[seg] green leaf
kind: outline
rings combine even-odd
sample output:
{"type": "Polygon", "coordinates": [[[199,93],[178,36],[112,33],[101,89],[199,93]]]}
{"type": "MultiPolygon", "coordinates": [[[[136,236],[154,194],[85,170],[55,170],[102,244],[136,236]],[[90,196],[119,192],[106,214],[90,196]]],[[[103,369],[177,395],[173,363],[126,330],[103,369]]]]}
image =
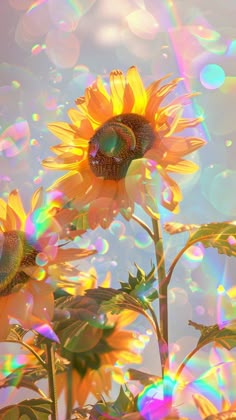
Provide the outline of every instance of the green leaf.
{"type": "Polygon", "coordinates": [[[126,386],[124,390],[123,387],[120,387],[120,391],[118,396],[116,400],[113,404],[114,407],[122,414],[130,413],[130,412],[134,411],[135,407],[135,400],[133,395],[126,386]]]}
{"type": "Polygon", "coordinates": [[[149,374],[149,373],[144,372],[132,368],[128,369],[129,379],[130,380],[138,381],[145,386],[150,385],[159,380],[161,380],[161,377],[149,374]]]}
{"type": "Polygon", "coordinates": [[[51,412],[51,401],[44,399],[28,399],[23,401],[22,401],[16,405],[12,405],[4,408],[0,410],[0,416],[1,420],[19,420],[23,415],[25,419],[33,420],[47,420],[51,412]]]}
{"type": "Polygon", "coordinates": [[[105,312],[111,312],[115,314],[119,314],[122,310],[132,310],[146,316],[146,313],[141,302],[136,298],[132,296],[125,292],[114,290],[114,293],[112,297],[112,290],[114,289],[110,289],[109,293],[110,295],[110,299],[108,300],[104,300],[101,304],[101,310],[105,312]]]}
{"type": "Polygon", "coordinates": [[[168,274],[166,278],[167,284],[169,284],[173,271],[178,261],[188,248],[197,243],[200,242],[206,247],[212,247],[217,249],[219,254],[224,254],[228,256],[236,256],[236,221],[229,222],[212,223],[201,225],[195,232],[190,234],[190,237],[186,244],[177,255],[171,265],[168,274]]]}
{"type": "Polygon", "coordinates": [[[186,245],[189,247],[195,243],[200,242],[206,247],[212,247],[216,248],[220,254],[225,254],[229,256],[236,256],[236,220],[231,222],[212,223],[203,225],[198,229],[191,235],[189,240],[186,245]]]}
{"type": "MultiPolygon", "coordinates": [[[[202,347],[212,342],[214,342],[219,345],[220,345],[228,350],[230,350],[235,347],[236,347],[236,331],[224,327],[220,329],[218,325],[216,324],[212,326],[206,326],[189,321],[189,325],[193,326],[196,329],[200,330],[201,334],[200,338],[197,345],[198,347],[202,347]]],[[[229,323],[225,323],[226,326],[229,323]]]]}
{"type": "Polygon", "coordinates": [[[146,302],[151,302],[158,298],[158,292],[156,287],[152,287],[157,280],[154,274],[155,272],[155,267],[153,264],[151,271],[146,275],[144,271],[136,263],[137,272],[136,277],[129,273],[128,283],[121,282],[121,291],[128,293],[138,299],[142,304],[145,309],[148,309],[146,302]]]}

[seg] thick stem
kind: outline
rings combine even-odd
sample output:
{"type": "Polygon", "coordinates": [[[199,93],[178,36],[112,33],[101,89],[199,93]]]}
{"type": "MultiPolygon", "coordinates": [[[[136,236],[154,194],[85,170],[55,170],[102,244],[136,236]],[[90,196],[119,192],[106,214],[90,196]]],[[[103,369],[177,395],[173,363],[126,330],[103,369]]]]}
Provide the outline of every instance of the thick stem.
{"type": "Polygon", "coordinates": [[[72,401],[72,369],[70,365],[69,368],[67,371],[67,404],[66,415],[66,419],[69,420],[71,419],[72,410],[73,406],[72,401]]]}
{"type": "Polygon", "coordinates": [[[163,238],[162,240],[160,221],[152,218],[153,229],[154,235],[154,241],[156,258],[157,266],[158,277],[159,287],[159,298],[160,306],[159,304],[160,320],[160,326],[162,337],[168,346],[168,306],[167,287],[165,267],[165,260],[163,244],[163,238]]]}
{"type": "Polygon", "coordinates": [[[57,413],[57,399],[56,390],[55,377],[56,373],[55,366],[55,358],[54,347],[53,343],[48,341],[46,345],[47,364],[48,374],[48,379],[50,398],[52,402],[51,405],[52,410],[51,419],[52,420],[58,420],[57,413]]]}

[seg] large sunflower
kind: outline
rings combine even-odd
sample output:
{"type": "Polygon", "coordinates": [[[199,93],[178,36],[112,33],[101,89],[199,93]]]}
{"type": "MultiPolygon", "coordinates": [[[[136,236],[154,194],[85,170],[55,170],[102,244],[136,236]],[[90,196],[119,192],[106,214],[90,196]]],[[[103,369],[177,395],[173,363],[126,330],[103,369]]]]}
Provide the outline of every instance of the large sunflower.
{"type": "MultiPolygon", "coordinates": [[[[64,269],[65,261],[75,260],[92,254],[94,251],[74,249],[64,249],[58,246],[58,239],[62,230],[58,221],[62,216],[53,217],[54,209],[47,205],[43,206],[43,191],[39,189],[32,195],[30,212],[25,211],[19,194],[16,189],[9,194],[7,201],[0,199],[0,315],[0,339],[6,338],[10,327],[9,320],[14,319],[27,329],[49,323],[53,315],[54,307],[53,286],[48,279],[51,270],[56,267],[64,269]]],[[[67,263],[66,268],[70,268],[67,263]]]]}
{"type": "Polygon", "coordinates": [[[57,122],[49,124],[49,130],[61,140],[62,144],[52,147],[53,152],[58,156],[43,161],[44,166],[54,169],[64,169],[70,171],[55,182],[51,188],[59,190],[79,208],[87,205],[90,228],[100,225],[106,229],[119,211],[128,220],[132,215],[135,202],[140,205],[152,217],[156,217],[158,211],[157,204],[157,181],[154,175],[159,174],[162,180],[161,204],[169,210],[174,212],[178,212],[178,205],[182,198],[180,188],[168,174],[172,172],[184,174],[194,172],[199,168],[195,163],[183,159],[183,157],[201,147],[205,143],[201,138],[177,136],[178,133],[187,128],[194,127],[201,122],[202,118],[186,118],[182,117],[184,107],[195,94],[186,94],[173,100],[167,105],[161,104],[166,96],[175,89],[181,78],[175,79],[161,87],[161,82],[168,76],[154,82],[145,88],[136,67],[129,67],[126,77],[120,70],[113,70],[110,75],[110,93],[108,93],[100,77],[85,91],[85,96],[79,98],[75,101],[78,109],[69,109],[68,114],[73,123],[57,122]]]}
{"type": "MultiPolygon", "coordinates": [[[[129,363],[141,363],[141,356],[137,350],[142,343],[135,335],[134,331],[130,331],[123,329],[135,319],[134,313],[127,310],[118,315],[108,315],[108,321],[112,327],[100,331],[100,338],[96,345],[90,350],[79,352],[71,352],[62,348],[61,356],[69,360],[72,371],[71,384],[72,393],[71,396],[73,406],[77,403],[82,407],[91,393],[99,400],[102,394],[109,395],[112,384],[112,374],[114,374],[117,380],[122,381],[122,372],[121,365],[129,363]]],[[[65,398],[68,402],[68,378],[66,378],[66,373],[60,373],[56,376],[57,384],[57,390],[59,396],[65,390],[65,398]]]]}

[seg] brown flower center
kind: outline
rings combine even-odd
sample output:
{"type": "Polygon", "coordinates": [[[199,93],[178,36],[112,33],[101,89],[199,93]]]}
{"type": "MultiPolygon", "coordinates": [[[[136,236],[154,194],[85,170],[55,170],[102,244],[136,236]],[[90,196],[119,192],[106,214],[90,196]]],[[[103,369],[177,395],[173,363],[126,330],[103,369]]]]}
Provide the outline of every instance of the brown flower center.
{"type": "Polygon", "coordinates": [[[102,177],[108,180],[118,180],[124,178],[132,161],[143,157],[146,152],[152,147],[155,137],[154,132],[149,122],[143,117],[137,114],[122,114],[112,118],[109,120],[99,128],[91,139],[89,146],[89,151],[88,155],[91,171],[98,177],[102,177]]]}
{"type": "Polygon", "coordinates": [[[27,267],[35,265],[35,259],[38,253],[35,248],[31,245],[26,237],[25,233],[21,231],[10,231],[8,232],[0,233],[0,296],[6,296],[17,291],[28,281],[29,277],[23,270],[27,267]]]}

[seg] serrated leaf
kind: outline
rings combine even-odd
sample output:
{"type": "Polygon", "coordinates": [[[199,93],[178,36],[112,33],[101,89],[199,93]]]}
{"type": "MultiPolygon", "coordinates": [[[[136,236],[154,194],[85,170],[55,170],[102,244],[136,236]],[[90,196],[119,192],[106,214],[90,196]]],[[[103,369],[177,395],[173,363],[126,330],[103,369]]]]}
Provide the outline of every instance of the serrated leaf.
{"type": "Polygon", "coordinates": [[[144,308],[147,309],[147,305],[144,303],[151,302],[158,298],[158,293],[157,288],[154,288],[153,285],[155,283],[156,279],[154,275],[155,271],[155,266],[153,266],[150,272],[146,275],[144,271],[136,263],[137,273],[135,277],[129,273],[128,283],[121,282],[121,288],[120,290],[130,294],[139,300],[144,308]]]}
{"type": "Polygon", "coordinates": [[[126,387],[125,391],[122,386],[121,388],[120,386],[120,391],[118,396],[116,400],[113,404],[113,408],[114,406],[121,414],[125,414],[130,412],[134,410],[135,408],[135,402],[133,394],[129,391],[130,390],[126,387]]]}
{"type": "Polygon", "coordinates": [[[1,420],[17,420],[23,416],[27,416],[26,418],[34,420],[47,420],[51,412],[51,401],[44,399],[28,399],[18,403],[17,405],[12,405],[4,408],[0,410],[0,416],[1,420]]]}
{"type": "Polygon", "coordinates": [[[145,372],[140,371],[136,369],[130,368],[129,370],[128,368],[129,380],[133,380],[138,381],[143,385],[146,386],[152,384],[157,381],[161,380],[161,377],[156,376],[145,372]]]}
{"type": "Polygon", "coordinates": [[[192,245],[197,242],[201,242],[205,247],[212,247],[216,248],[220,254],[225,254],[229,256],[236,256],[236,220],[231,222],[212,223],[203,225],[192,234],[187,244],[188,247],[192,245]]]}
{"type": "Polygon", "coordinates": [[[188,324],[193,326],[197,329],[201,331],[201,336],[198,342],[197,346],[201,347],[212,342],[214,342],[220,345],[228,350],[230,350],[235,347],[236,347],[236,331],[226,328],[221,328],[216,324],[212,326],[205,326],[201,324],[194,323],[190,320],[188,324]]]}

